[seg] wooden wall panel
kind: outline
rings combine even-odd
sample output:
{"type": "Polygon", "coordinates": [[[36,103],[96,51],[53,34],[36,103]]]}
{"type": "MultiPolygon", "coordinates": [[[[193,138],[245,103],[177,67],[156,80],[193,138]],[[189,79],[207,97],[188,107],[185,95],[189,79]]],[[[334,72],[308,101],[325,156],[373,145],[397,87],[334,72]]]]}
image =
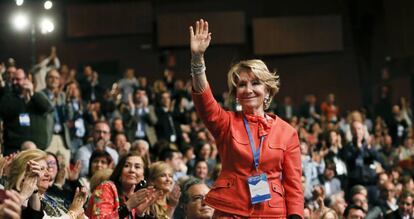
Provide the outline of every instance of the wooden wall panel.
{"type": "Polygon", "coordinates": [[[307,17],[293,17],[271,18],[259,18],[253,19],[253,29],[254,53],[258,55],[287,54],[302,53],[340,51],[343,50],[342,29],[342,22],[340,16],[309,16],[307,17]]]}
{"type": "Polygon", "coordinates": [[[68,37],[90,37],[108,35],[120,35],[131,34],[150,33],[152,32],[153,14],[152,6],[150,2],[126,2],[128,3],[88,4],[69,5],[67,9],[67,33],[68,37]]]}
{"type": "Polygon", "coordinates": [[[386,34],[388,41],[390,52],[393,57],[408,57],[414,55],[414,14],[414,1],[410,0],[393,1],[391,0],[384,0],[384,15],[386,27],[386,34]]]}
{"type": "Polygon", "coordinates": [[[179,46],[188,46],[189,34],[188,27],[194,24],[195,21],[201,18],[207,19],[209,23],[209,27],[213,33],[214,44],[241,44],[245,43],[245,31],[246,29],[244,12],[238,11],[232,12],[219,12],[197,13],[187,13],[165,14],[159,15],[157,19],[158,45],[162,47],[179,46]]]}

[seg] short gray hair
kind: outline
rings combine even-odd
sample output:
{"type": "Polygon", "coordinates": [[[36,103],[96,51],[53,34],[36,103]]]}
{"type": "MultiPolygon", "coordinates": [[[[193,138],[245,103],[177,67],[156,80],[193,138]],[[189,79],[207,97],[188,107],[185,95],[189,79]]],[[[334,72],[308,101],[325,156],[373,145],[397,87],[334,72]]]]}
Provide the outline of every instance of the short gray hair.
{"type": "Polygon", "coordinates": [[[186,204],[188,203],[190,198],[188,192],[188,191],[192,186],[200,184],[205,184],[199,179],[194,177],[190,177],[190,178],[184,181],[181,186],[181,191],[182,193],[179,201],[181,205],[182,204],[186,204]]]}
{"type": "Polygon", "coordinates": [[[138,145],[143,144],[145,146],[146,150],[149,150],[149,144],[146,140],[138,139],[140,140],[135,140],[132,144],[131,150],[137,150],[138,145]]]}

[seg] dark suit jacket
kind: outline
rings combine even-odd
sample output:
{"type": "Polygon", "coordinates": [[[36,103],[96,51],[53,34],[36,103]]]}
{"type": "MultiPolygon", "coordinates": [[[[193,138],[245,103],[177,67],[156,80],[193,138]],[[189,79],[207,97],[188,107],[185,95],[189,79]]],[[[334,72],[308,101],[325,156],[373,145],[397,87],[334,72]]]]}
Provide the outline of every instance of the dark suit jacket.
{"type": "Polygon", "coordinates": [[[391,212],[387,214],[386,214],[384,218],[387,219],[402,219],[402,216],[399,210],[399,209],[396,210],[391,212]]]}
{"type": "Polygon", "coordinates": [[[32,141],[41,149],[46,149],[48,145],[48,131],[45,126],[47,118],[47,113],[51,112],[53,109],[52,105],[44,94],[36,91],[27,104],[24,99],[20,98],[15,92],[9,92],[2,97],[0,101],[0,117],[3,118],[4,124],[4,132],[3,136],[4,142],[4,156],[20,150],[21,144],[25,141],[32,141]],[[30,122],[30,126],[21,126],[19,120],[19,116],[24,113],[29,114],[30,122]]]}
{"type": "Polygon", "coordinates": [[[135,134],[137,129],[137,125],[139,121],[144,123],[144,131],[147,138],[150,144],[150,145],[154,145],[157,141],[157,137],[156,132],[154,125],[155,126],[158,120],[153,106],[148,106],[148,108],[149,112],[142,117],[138,117],[136,116],[128,110],[126,110],[125,121],[127,121],[126,124],[128,129],[127,130],[127,136],[130,142],[133,142],[135,139],[135,134]],[[143,121],[139,120],[142,119],[143,121]]]}
{"type": "MultiPolygon", "coordinates": [[[[310,118],[311,117],[310,110],[311,107],[309,103],[305,103],[305,104],[301,106],[300,111],[300,113],[301,117],[308,118],[310,118]]],[[[315,112],[320,115],[321,114],[321,110],[319,104],[316,103],[314,107],[315,107],[315,112]]]]}
{"type": "Polygon", "coordinates": [[[173,128],[175,129],[177,141],[176,139],[176,142],[180,142],[181,138],[181,130],[179,126],[173,117],[173,114],[170,112],[165,112],[163,108],[158,106],[155,110],[156,115],[158,119],[158,121],[155,127],[156,127],[157,136],[159,140],[163,139],[169,141],[170,141],[170,137],[173,133],[173,128]],[[171,124],[169,118],[170,115],[173,121],[173,127],[171,124]]]}
{"type": "MultiPolygon", "coordinates": [[[[287,110],[286,105],[282,104],[283,105],[278,106],[277,111],[277,115],[281,117],[281,118],[287,120],[292,118],[287,118],[287,110]]],[[[294,117],[292,116],[297,116],[298,113],[296,108],[294,106],[290,106],[292,107],[292,115],[290,116],[294,117]]]]}

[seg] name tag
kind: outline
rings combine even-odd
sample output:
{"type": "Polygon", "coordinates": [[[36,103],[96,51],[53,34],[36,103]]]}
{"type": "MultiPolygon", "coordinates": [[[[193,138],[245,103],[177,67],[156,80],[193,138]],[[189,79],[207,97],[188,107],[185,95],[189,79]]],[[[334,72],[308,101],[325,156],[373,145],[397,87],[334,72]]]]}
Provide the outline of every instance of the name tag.
{"type": "Polygon", "coordinates": [[[28,113],[23,113],[19,115],[19,122],[20,126],[30,126],[30,118],[28,113]]]}
{"type": "Polygon", "coordinates": [[[253,204],[260,203],[271,199],[271,197],[268,180],[266,174],[261,174],[256,176],[252,176],[248,178],[248,184],[250,192],[251,202],[253,204]]]}

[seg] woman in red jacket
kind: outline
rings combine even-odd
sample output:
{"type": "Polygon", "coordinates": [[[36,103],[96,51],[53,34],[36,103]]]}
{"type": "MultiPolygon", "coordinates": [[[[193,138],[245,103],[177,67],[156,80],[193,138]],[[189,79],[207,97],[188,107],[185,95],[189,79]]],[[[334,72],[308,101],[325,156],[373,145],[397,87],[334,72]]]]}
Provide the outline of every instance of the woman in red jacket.
{"type": "Polygon", "coordinates": [[[211,38],[206,20],[198,20],[194,29],[190,26],[191,62],[191,68],[193,84],[193,98],[198,114],[215,138],[222,162],[222,172],[204,201],[215,209],[214,218],[303,218],[304,198],[301,183],[301,163],[299,141],[297,133],[291,126],[275,115],[264,112],[269,107],[272,97],[279,91],[279,76],[269,71],[265,64],[260,60],[252,60],[242,61],[232,67],[228,74],[228,84],[230,93],[242,107],[242,112],[232,112],[223,110],[214,98],[205,74],[206,69],[203,55],[209,45],[211,38]]]}

